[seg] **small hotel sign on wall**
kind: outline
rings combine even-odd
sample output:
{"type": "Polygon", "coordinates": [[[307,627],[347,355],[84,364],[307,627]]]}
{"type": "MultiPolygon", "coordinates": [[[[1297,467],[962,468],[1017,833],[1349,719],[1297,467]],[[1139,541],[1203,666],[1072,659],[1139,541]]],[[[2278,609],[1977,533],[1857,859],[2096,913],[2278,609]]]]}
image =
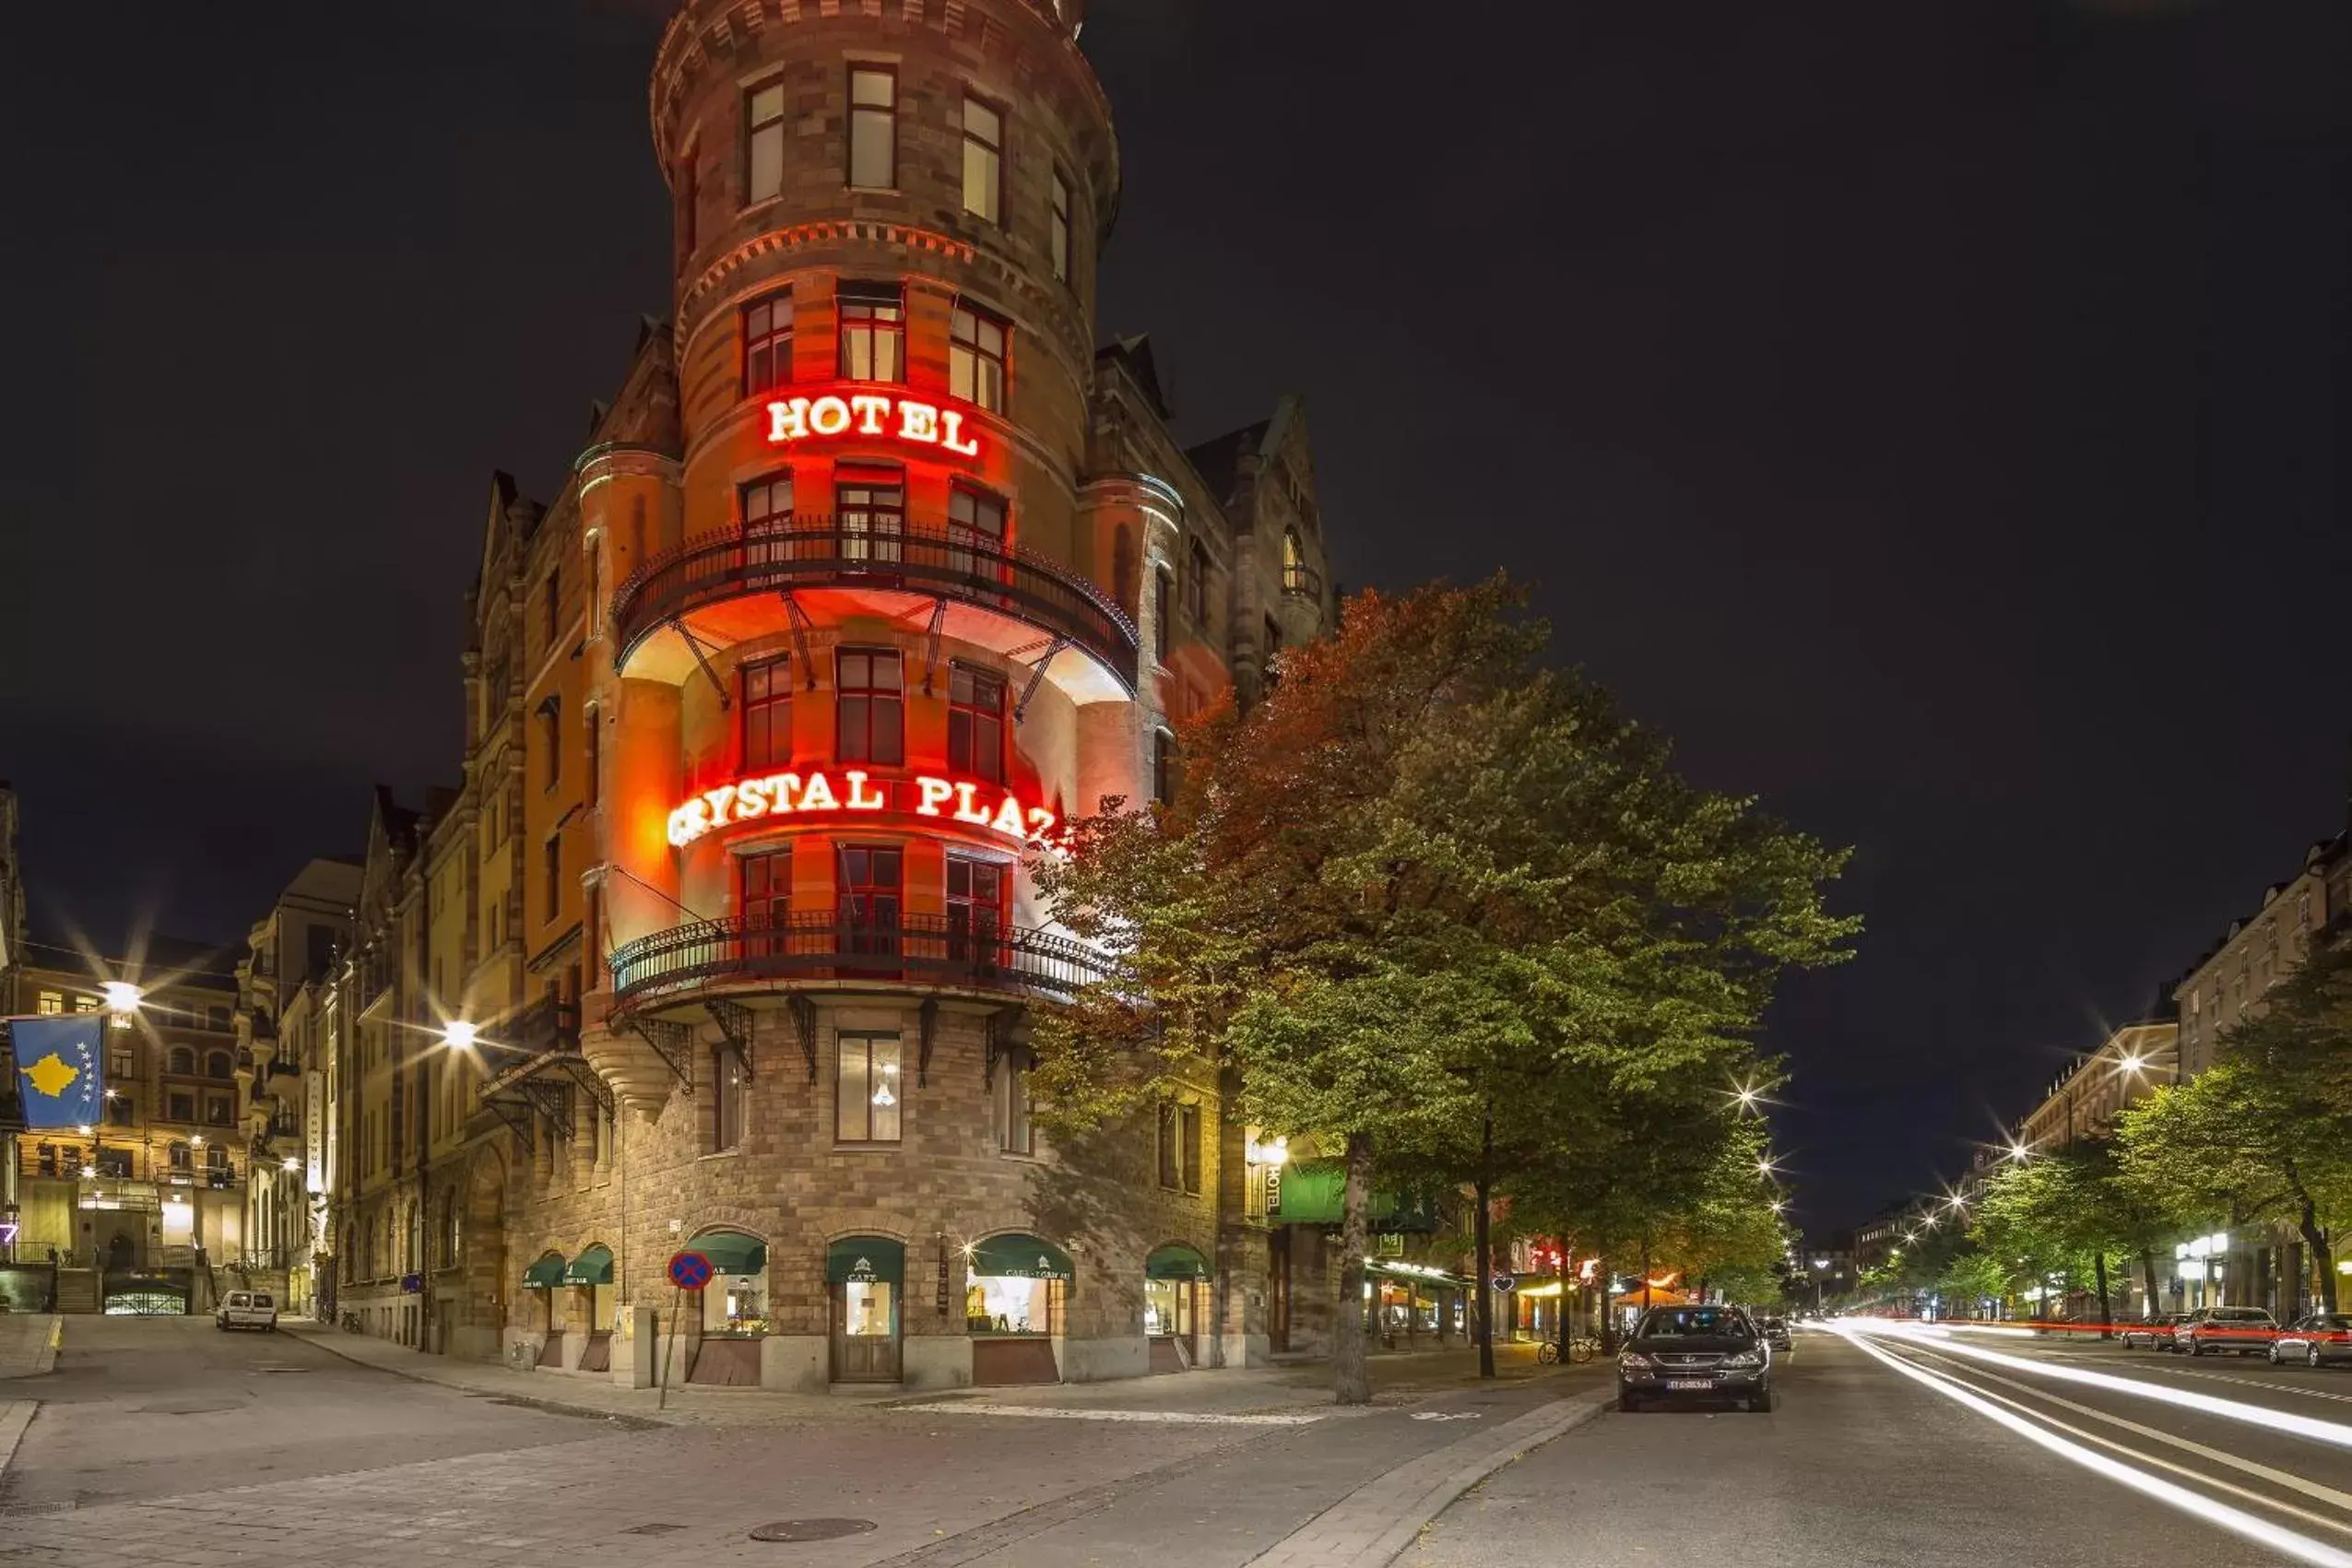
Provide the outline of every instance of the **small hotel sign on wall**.
{"type": "Polygon", "coordinates": [[[982,451],[977,438],[965,432],[963,412],[931,402],[879,392],[847,391],[774,400],[765,405],[769,419],[768,440],[774,444],[790,445],[814,438],[832,439],[854,436],[883,439],[908,445],[935,448],[963,458],[976,458],[982,451]]]}

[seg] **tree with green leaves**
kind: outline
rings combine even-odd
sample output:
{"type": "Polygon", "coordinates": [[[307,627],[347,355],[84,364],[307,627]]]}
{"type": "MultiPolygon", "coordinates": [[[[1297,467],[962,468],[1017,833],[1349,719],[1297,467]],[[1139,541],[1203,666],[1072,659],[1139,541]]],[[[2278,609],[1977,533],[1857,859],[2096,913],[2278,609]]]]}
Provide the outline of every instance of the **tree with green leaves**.
{"type": "Polygon", "coordinates": [[[2323,1310],[2337,1311],[2334,1217],[2352,1211],[2352,1112],[2334,1099],[2352,1050],[2345,1030],[2346,955],[2325,955],[2275,991],[2264,1010],[2243,1020],[2224,1035],[2219,1063],[2186,1083],[2163,1088],[2122,1114],[2117,1134],[2123,1179],[2139,1197],[2177,1223],[2201,1225],[2216,1220],[2234,1228],[2283,1218],[2294,1224],[2308,1246],[2323,1310]]]}
{"type": "MultiPolygon", "coordinates": [[[[1220,706],[1182,727],[1182,783],[1168,806],[1129,812],[1117,802],[1074,825],[1067,856],[1041,861],[1038,880],[1064,925],[1107,954],[1110,977],[1038,1020],[1036,1084],[1047,1125],[1083,1128],[1136,1114],[1203,1062],[1235,1074],[1242,1113],[1270,1130],[1312,1134],[1344,1151],[1341,1301],[1359,1297],[1370,1189],[1378,1161],[1473,1171],[1498,1149],[1522,1159],[1550,1127],[1578,1121],[1578,1097],[1595,1086],[1625,1096],[1728,1080],[1753,1057],[1753,1033],[1782,970],[1838,960],[1855,925],[1826,911],[1820,890],[1843,858],[1736,799],[1697,789],[1675,774],[1662,739],[1620,715],[1598,687],[1540,664],[1547,632],[1524,616],[1524,595],[1502,580],[1352,599],[1334,635],[1283,654],[1280,681],[1247,715],[1220,706]]],[[[1340,1313],[1336,1380],[1343,1402],[1369,1399],[1361,1318],[1340,1313]]]]}

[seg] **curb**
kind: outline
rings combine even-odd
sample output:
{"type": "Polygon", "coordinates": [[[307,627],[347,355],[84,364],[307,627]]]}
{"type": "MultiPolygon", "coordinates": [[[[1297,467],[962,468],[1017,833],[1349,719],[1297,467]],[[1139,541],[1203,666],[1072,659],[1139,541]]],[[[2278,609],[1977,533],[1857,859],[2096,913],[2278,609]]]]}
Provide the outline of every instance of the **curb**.
{"type": "Polygon", "coordinates": [[[40,1400],[19,1400],[0,1404],[0,1478],[5,1476],[31,1421],[40,1408],[40,1400]]]}
{"type": "Polygon", "coordinates": [[[291,1337],[316,1347],[353,1365],[422,1385],[467,1396],[479,1396],[519,1407],[583,1419],[611,1422],[632,1431],[663,1430],[690,1423],[681,1420],[623,1412],[502,1390],[475,1388],[359,1357],[339,1348],[323,1335],[292,1333],[291,1337]]]}
{"type": "Polygon", "coordinates": [[[36,1355],[32,1374],[37,1376],[53,1371],[62,1345],[64,1320],[63,1315],[53,1315],[50,1330],[45,1338],[44,1348],[36,1355]]]}
{"type": "Polygon", "coordinates": [[[1437,1449],[1362,1485],[1312,1520],[1249,1562],[1266,1568],[1385,1568],[1414,1542],[1421,1531],[1467,1491],[1531,1451],[1562,1436],[1614,1405],[1614,1389],[1601,1389],[1559,1400],[1552,1407],[1517,1418],[1493,1432],[1437,1449]],[[1401,1479],[1412,1491],[1401,1508],[1395,1497],[1401,1479]],[[1447,1464],[1449,1456],[1465,1455],[1458,1463],[1447,1464]]]}

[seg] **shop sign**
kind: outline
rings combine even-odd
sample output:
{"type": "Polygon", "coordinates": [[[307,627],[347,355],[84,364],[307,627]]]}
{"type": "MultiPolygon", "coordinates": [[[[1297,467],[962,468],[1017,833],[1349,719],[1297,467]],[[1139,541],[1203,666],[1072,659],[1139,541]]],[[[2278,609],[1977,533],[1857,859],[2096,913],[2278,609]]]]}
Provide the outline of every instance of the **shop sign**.
{"type": "Polygon", "coordinates": [[[964,412],[932,402],[875,391],[846,391],[772,400],[765,406],[769,418],[768,440],[774,444],[791,445],[811,439],[858,437],[883,439],[905,445],[938,449],[960,457],[977,458],[981,450],[978,439],[964,432],[964,412]]]}
{"type": "Polygon", "coordinates": [[[742,779],[703,793],[677,806],[668,816],[668,840],[680,848],[719,828],[763,819],[786,817],[895,816],[954,820],[1018,843],[1049,845],[1059,821],[1054,811],[1026,804],[1002,785],[923,775],[899,779],[875,779],[863,770],[845,770],[841,774],[785,772],[742,779]]]}
{"type": "Polygon", "coordinates": [[[854,1260],[845,1276],[846,1282],[871,1284],[879,1281],[879,1276],[871,1260],[862,1256],[854,1260]]]}

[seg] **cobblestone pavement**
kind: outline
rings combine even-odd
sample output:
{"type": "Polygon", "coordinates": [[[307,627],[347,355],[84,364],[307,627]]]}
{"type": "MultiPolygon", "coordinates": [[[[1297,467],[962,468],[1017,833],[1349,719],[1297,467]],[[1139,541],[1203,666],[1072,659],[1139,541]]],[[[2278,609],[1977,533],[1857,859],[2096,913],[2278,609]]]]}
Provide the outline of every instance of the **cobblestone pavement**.
{"type": "Polygon", "coordinates": [[[1524,1380],[1297,1422],[1057,1420],[974,1419],[977,1413],[808,1400],[805,1415],[764,1405],[757,1421],[644,1428],[513,1407],[493,1397],[393,1379],[283,1336],[233,1340],[215,1353],[250,1364],[163,1387],[196,1330],[171,1326],[142,1349],[77,1362],[79,1320],[67,1327],[65,1375],[85,1379],[80,1406],[45,1406],[1,1498],[0,1563],[248,1565],[544,1562],[586,1551],[612,1568],[691,1559],[917,1568],[1047,1568],[1140,1560],[1180,1539],[1192,1563],[1238,1568],[1403,1465],[1449,1474],[1527,1413],[1550,1405],[1563,1380],[1524,1380]],[[834,1542],[788,1547],[750,1540],[755,1526],[812,1516],[869,1520],[873,1527],[834,1542]],[[140,1443],[112,1466],[161,1488],[125,1495],[101,1451],[117,1441],[140,1443]],[[241,1382],[243,1403],[232,1410],[199,1409],[241,1382]],[[249,1367],[301,1360],[309,1373],[253,1372],[249,1367]],[[309,1466],[290,1478],[261,1465],[309,1466]]]}

